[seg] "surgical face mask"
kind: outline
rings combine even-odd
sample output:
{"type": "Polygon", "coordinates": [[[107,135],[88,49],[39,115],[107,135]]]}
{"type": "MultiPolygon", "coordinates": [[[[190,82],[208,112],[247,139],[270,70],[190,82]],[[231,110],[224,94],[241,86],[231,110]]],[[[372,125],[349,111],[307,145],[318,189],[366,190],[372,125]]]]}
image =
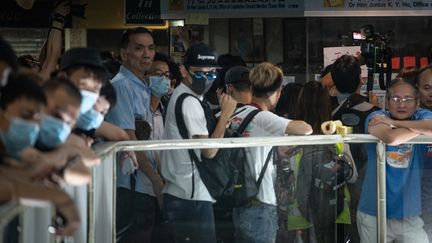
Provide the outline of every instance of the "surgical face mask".
{"type": "Polygon", "coordinates": [[[161,76],[150,76],[149,79],[149,86],[151,93],[157,97],[161,97],[167,93],[169,89],[170,85],[170,81],[164,76],[163,75],[161,76]]]}
{"type": "Polygon", "coordinates": [[[92,109],[81,115],[80,116],[77,122],[76,127],[85,131],[88,131],[92,129],[96,129],[99,128],[102,123],[104,118],[103,115],[92,108],[92,109]]]}
{"type": "Polygon", "coordinates": [[[97,93],[85,90],[81,90],[82,100],[80,110],[80,114],[83,114],[90,110],[93,107],[97,100],[99,96],[97,93]]]}
{"type": "Polygon", "coordinates": [[[46,115],[42,118],[39,135],[37,141],[39,145],[46,149],[52,149],[64,143],[68,137],[70,133],[71,129],[69,125],[63,121],[54,117],[46,115]]]}
{"type": "Polygon", "coordinates": [[[11,118],[9,128],[4,132],[0,134],[3,143],[6,150],[8,154],[16,158],[19,158],[19,153],[23,151],[25,148],[34,146],[36,142],[39,132],[40,128],[38,123],[24,120],[20,118],[11,118]]]}
{"type": "Polygon", "coordinates": [[[0,77],[1,78],[0,81],[0,86],[3,87],[7,84],[9,75],[12,71],[13,70],[9,67],[8,67],[4,69],[2,75],[0,77]]]}
{"type": "Polygon", "coordinates": [[[192,78],[192,82],[191,89],[198,95],[202,95],[206,93],[211,87],[213,83],[216,78],[217,77],[216,72],[207,72],[198,71],[194,72],[190,72],[192,78]]]}

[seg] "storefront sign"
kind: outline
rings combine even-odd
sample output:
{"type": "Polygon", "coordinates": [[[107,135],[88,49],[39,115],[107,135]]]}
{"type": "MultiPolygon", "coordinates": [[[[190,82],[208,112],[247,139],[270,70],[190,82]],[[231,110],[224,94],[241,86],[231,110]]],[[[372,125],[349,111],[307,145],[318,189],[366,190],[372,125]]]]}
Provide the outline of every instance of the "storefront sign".
{"type": "Polygon", "coordinates": [[[124,5],[125,3],[125,23],[134,25],[139,24],[145,25],[154,24],[164,24],[164,22],[160,16],[160,1],[156,0],[125,0],[124,5]]]}
{"type": "Polygon", "coordinates": [[[162,15],[167,15],[169,16],[173,14],[177,16],[186,15],[192,12],[208,13],[212,17],[251,17],[253,16],[258,17],[270,16],[272,15],[277,16],[277,15],[281,16],[289,12],[302,12],[304,4],[302,0],[169,0],[167,1],[161,1],[162,15]],[[223,13],[223,15],[219,14],[223,13]]]}
{"type": "Polygon", "coordinates": [[[226,1],[216,0],[186,0],[186,10],[208,10],[212,11],[223,10],[223,11],[230,10],[260,10],[258,11],[267,10],[292,9],[296,10],[302,7],[302,1],[284,0],[248,0],[244,1],[240,0],[230,0],[226,1]]]}
{"type": "Polygon", "coordinates": [[[432,10],[432,0],[310,0],[305,2],[305,9],[308,11],[313,11],[328,10],[332,11],[345,10],[432,10]]]}
{"type": "Polygon", "coordinates": [[[371,16],[394,15],[403,15],[410,11],[410,16],[421,15],[427,15],[432,12],[432,0],[306,0],[303,1],[299,0],[168,0],[166,1],[161,1],[161,9],[163,17],[174,18],[180,18],[188,14],[197,12],[206,13],[212,18],[221,18],[219,17],[232,18],[261,17],[282,17],[305,16],[323,15],[328,16],[349,16],[353,15],[362,16],[371,16]]]}

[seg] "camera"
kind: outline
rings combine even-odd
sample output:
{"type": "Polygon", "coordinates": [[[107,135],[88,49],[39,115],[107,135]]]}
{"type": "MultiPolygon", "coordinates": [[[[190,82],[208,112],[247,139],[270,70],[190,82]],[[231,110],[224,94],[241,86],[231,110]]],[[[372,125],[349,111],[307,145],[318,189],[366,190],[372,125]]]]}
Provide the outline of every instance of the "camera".
{"type": "Polygon", "coordinates": [[[391,81],[391,70],[392,72],[391,61],[392,53],[389,45],[392,41],[393,33],[390,31],[383,35],[379,33],[374,31],[374,27],[371,25],[366,25],[361,28],[360,32],[352,32],[353,40],[356,41],[356,40],[361,42],[361,55],[365,61],[368,68],[368,72],[367,91],[371,91],[373,88],[374,78],[374,74],[377,73],[379,74],[379,85],[381,89],[386,90],[386,84],[391,81]]]}

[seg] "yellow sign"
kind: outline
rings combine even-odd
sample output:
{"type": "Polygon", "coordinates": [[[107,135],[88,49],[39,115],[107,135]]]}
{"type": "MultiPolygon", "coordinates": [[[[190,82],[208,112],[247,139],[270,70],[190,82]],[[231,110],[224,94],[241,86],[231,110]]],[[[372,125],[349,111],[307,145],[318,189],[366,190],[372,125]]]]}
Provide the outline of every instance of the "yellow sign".
{"type": "Polygon", "coordinates": [[[126,25],[124,19],[125,21],[124,1],[114,0],[89,0],[86,9],[86,20],[79,20],[79,28],[96,29],[120,29],[131,28],[141,26],[151,29],[168,29],[168,21],[164,21],[164,25],[126,25]]]}

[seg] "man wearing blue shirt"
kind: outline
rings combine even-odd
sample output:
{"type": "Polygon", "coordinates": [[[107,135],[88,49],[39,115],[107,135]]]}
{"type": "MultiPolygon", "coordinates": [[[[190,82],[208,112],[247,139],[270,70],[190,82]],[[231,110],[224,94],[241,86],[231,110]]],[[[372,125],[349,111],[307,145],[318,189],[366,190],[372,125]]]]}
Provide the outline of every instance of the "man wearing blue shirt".
{"type": "MultiPolygon", "coordinates": [[[[387,144],[386,151],[386,184],[387,242],[406,242],[418,243],[429,242],[423,227],[423,222],[421,218],[421,200],[420,196],[421,177],[426,146],[422,144],[415,145],[411,144],[402,144],[421,134],[432,134],[432,112],[419,108],[419,93],[417,88],[402,79],[395,79],[387,89],[387,99],[388,111],[378,111],[371,114],[366,120],[365,126],[368,132],[377,137],[387,144]]],[[[377,222],[376,161],[376,149],[375,144],[368,144],[368,162],[357,217],[358,226],[361,242],[377,242],[377,222]]]]}
{"type": "MultiPolygon", "coordinates": [[[[148,242],[154,225],[156,208],[161,197],[161,192],[164,185],[163,181],[157,170],[156,163],[151,156],[145,156],[150,153],[140,152],[136,152],[138,164],[138,169],[136,173],[131,173],[134,169],[127,163],[128,159],[123,156],[119,156],[117,166],[117,205],[116,209],[117,221],[117,238],[118,242],[148,242]]],[[[137,27],[139,28],[129,29],[124,32],[121,40],[121,56],[123,64],[120,68],[119,73],[112,79],[112,83],[116,92],[118,99],[117,103],[106,117],[107,121],[112,123],[125,130],[128,134],[130,140],[138,140],[135,133],[136,127],[135,128],[136,121],[146,121],[151,115],[149,107],[151,94],[149,86],[145,83],[145,73],[149,70],[155,55],[155,46],[151,32],[145,28],[137,27]]]]}

